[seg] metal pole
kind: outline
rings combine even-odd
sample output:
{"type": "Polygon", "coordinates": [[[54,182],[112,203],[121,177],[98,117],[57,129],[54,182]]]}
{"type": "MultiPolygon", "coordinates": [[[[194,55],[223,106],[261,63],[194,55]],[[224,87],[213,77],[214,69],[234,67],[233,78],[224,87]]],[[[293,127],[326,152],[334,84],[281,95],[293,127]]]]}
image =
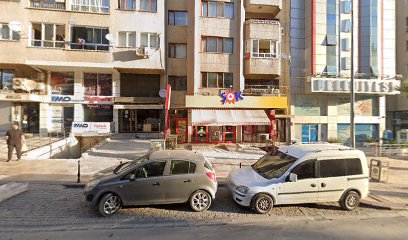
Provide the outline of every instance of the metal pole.
{"type": "Polygon", "coordinates": [[[355,99],[354,68],[354,4],[354,0],[352,0],[351,3],[351,67],[350,96],[350,146],[355,149],[355,109],[354,111],[355,103],[355,99]]]}

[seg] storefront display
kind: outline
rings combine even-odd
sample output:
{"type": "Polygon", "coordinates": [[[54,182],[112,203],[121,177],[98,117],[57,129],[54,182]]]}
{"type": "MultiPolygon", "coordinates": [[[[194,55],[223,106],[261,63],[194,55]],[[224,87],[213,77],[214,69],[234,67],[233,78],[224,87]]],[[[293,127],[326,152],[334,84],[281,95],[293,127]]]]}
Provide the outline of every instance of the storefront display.
{"type": "Polygon", "coordinates": [[[83,105],[84,109],[84,121],[87,122],[113,122],[113,106],[111,105],[103,105],[89,104],[85,104],[83,105]]]}
{"type": "Polygon", "coordinates": [[[161,110],[155,109],[120,109],[118,113],[119,113],[119,132],[158,132],[162,129],[161,118],[161,110]]]}
{"type": "Polygon", "coordinates": [[[72,72],[52,72],[51,75],[50,85],[51,87],[51,91],[53,95],[73,95],[74,93],[74,73],[72,72]]]}

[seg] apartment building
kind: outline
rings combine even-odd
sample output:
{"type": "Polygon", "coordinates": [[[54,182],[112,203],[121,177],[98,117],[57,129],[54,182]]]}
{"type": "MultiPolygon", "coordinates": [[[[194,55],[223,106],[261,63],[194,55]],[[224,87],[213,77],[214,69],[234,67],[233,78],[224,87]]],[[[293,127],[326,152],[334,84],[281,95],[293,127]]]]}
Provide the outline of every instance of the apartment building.
{"type": "MultiPolygon", "coordinates": [[[[5,131],[12,122],[18,122],[24,132],[45,133],[59,132],[70,127],[72,122],[114,122],[115,132],[159,131],[164,101],[159,96],[159,90],[166,87],[165,62],[165,0],[30,0],[26,1],[14,0],[0,0],[0,130],[5,131]]],[[[79,124],[78,127],[88,126],[79,124]]]]}
{"type": "MultiPolygon", "coordinates": [[[[354,0],[353,5],[351,0],[304,1],[300,0],[291,0],[291,91],[291,113],[295,115],[291,132],[293,138],[300,142],[308,142],[325,141],[335,137],[345,143],[349,142],[350,134],[350,93],[351,46],[354,46],[354,60],[356,99],[355,107],[356,135],[357,144],[372,141],[382,137],[382,133],[386,128],[386,96],[400,93],[396,89],[400,85],[400,81],[396,79],[395,16],[396,0],[372,0],[362,1],[354,0]],[[352,5],[354,10],[353,29],[351,20],[352,5]],[[351,31],[354,31],[354,42],[351,42],[351,31]]],[[[398,1],[398,6],[404,1],[398,1]]]]}
{"type": "Polygon", "coordinates": [[[178,134],[178,142],[205,143],[236,142],[257,142],[266,140],[287,141],[287,128],[289,121],[287,87],[289,68],[288,54],[289,50],[289,25],[288,18],[289,10],[285,1],[279,0],[266,1],[262,0],[168,0],[166,8],[167,69],[166,73],[168,80],[172,87],[170,121],[171,134],[178,134]]]}
{"type": "MultiPolygon", "coordinates": [[[[408,1],[406,0],[396,1],[396,47],[397,51],[396,58],[397,61],[396,66],[397,70],[397,74],[402,75],[403,83],[407,85],[408,79],[408,1]]],[[[388,129],[392,130],[395,136],[399,130],[404,129],[408,129],[408,96],[405,94],[395,96],[391,96],[387,98],[387,111],[388,129]]]]}

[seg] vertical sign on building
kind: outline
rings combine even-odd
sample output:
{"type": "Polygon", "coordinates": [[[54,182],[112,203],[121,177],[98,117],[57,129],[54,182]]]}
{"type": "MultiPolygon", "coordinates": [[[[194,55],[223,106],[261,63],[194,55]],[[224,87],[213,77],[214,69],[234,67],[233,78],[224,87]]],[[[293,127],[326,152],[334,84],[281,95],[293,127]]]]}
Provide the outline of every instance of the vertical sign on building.
{"type": "Polygon", "coordinates": [[[166,98],[165,105],[165,119],[164,134],[164,138],[166,139],[168,127],[169,115],[170,104],[171,92],[171,85],[169,84],[167,84],[166,98]]]}

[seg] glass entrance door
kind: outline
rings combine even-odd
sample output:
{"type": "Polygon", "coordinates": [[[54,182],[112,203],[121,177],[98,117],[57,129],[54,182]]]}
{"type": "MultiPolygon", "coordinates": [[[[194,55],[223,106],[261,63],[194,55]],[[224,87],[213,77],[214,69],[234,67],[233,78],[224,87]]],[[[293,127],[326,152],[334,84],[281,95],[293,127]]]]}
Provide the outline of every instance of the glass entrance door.
{"type": "Polygon", "coordinates": [[[318,140],[318,125],[302,125],[302,142],[305,143],[317,142],[318,140]]]}
{"type": "Polygon", "coordinates": [[[123,110],[119,110],[119,131],[124,133],[129,132],[136,132],[137,128],[137,119],[136,110],[132,109],[127,109],[123,110]]]}

